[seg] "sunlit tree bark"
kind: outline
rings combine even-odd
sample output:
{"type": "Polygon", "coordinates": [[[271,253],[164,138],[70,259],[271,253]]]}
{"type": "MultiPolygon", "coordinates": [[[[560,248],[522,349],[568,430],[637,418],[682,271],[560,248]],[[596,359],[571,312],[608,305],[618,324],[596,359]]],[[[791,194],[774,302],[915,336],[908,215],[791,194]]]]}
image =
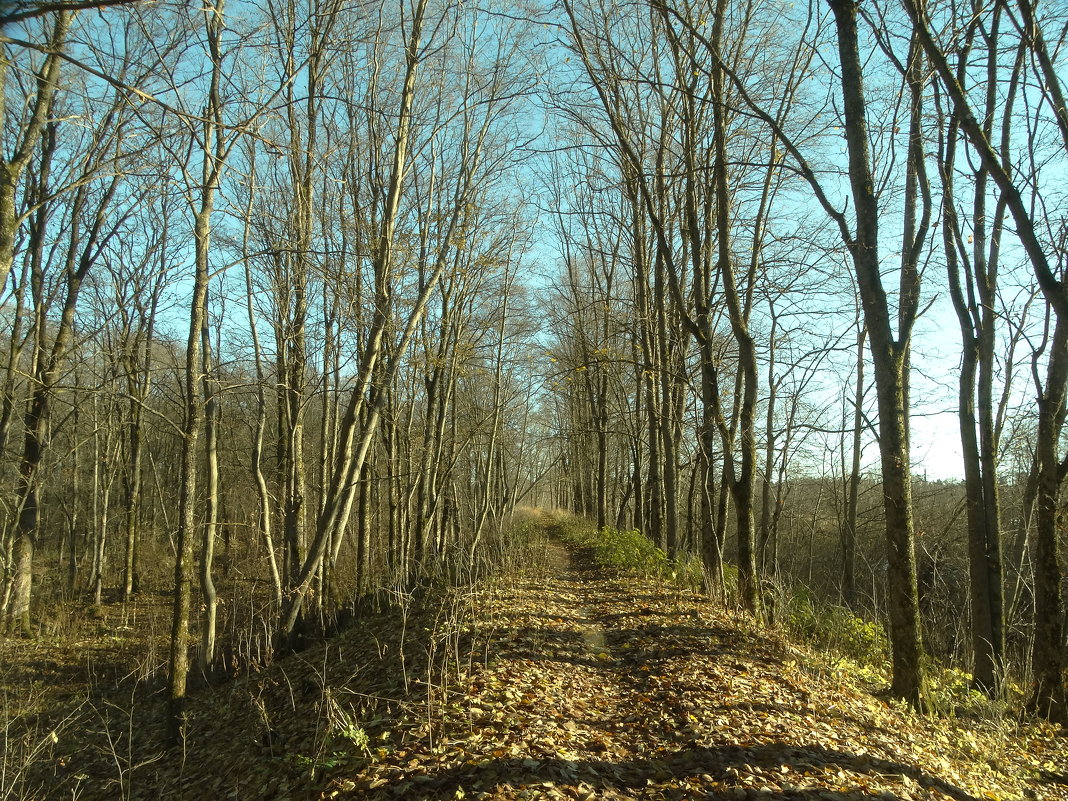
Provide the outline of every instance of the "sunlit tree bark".
{"type": "MultiPolygon", "coordinates": [[[[1032,660],[1035,683],[1031,706],[1051,718],[1068,719],[1068,699],[1065,688],[1066,659],[1063,642],[1063,617],[1062,574],[1057,547],[1057,510],[1068,458],[1059,456],[1060,435],[1063,427],[1065,395],[1068,390],[1068,360],[1064,330],[1068,323],[1068,288],[1040,235],[1040,221],[1025,199],[1024,190],[1037,191],[1027,185],[1036,176],[1025,174],[1019,176],[1005,160],[1007,153],[1000,152],[976,114],[964,87],[951,67],[944,50],[932,32],[924,7],[912,0],[904,5],[915,27],[919,41],[952,105],[954,120],[998,191],[1044,298],[1053,315],[1045,380],[1038,391],[1038,429],[1036,445],[1037,525],[1035,539],[1035,643],[1032,660]]],[[[1029,0],[1021,0],[1020,8],[1025,20],[1022,41],[1037,63],[1042,93],[1064,148],[1068,152],[1068,119],[1064,107],[1064,92],[1059,78],[1052,70],[1042,31],[1029,0]]]]}

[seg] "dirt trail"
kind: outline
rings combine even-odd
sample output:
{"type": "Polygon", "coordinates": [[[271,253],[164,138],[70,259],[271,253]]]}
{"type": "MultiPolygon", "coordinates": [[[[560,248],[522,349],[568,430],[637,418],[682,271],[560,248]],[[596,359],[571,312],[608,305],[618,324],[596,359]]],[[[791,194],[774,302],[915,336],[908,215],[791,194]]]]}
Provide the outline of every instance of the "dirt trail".
{"type": "Polygon", "coordinates": [[[973,739],[969,743],[943,721],[927,721],[842,684],[832,673],[807,667],[807,656],[771,635],[755,634],[750,624],[692,596],[648,582],[598,572],[580,555],[551,544],[540,570],[509,586],[488,591],[479,601],[486,656],[446,705],[445,720],[422,727],[392,749],[382,749],[359,774],[336,775],[323,798],[486,799],[658,799],[723,798],[858,800],[1060,798],[1063,787],[1023,783],[1017,754],[1006,745],[995,760],[980,761],[979,755],[993,753],[973,739]]]}
{"type": "Polygon", "coordinates": [[[129,688],[84,710],[81,728],[64,731],[30,783],[43,789],[19,797],[47,799],[170,801],[326,801],[330,799],[789,799],[793,801],[1068,799],[1068,756],[1062,740],[1038,731],[966,720],[924,719],[874,697],[851,672],[703,599],[667,585],[596,570],[586,555],[550,542],[525,571],[427,596],[421,605],[367,611],[330,639],[226,683],[193,694],[187,749],[163,750],[162,696],[129,688]]]}

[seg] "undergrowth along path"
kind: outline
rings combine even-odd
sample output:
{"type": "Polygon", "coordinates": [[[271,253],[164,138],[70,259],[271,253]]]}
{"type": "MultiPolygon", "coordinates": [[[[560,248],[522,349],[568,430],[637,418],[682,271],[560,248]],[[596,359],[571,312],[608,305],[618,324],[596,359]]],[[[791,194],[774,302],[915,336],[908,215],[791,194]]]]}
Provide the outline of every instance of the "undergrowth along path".
{"type": "Polygon", "coordinates": [[[781,635],[672,584],[598,569],[586,553],[537,536],[553,519],[522,528],[521,546],[490,577],[449,587],[439,581],[420,595],[390,595],[394,603],[368,606],[337,634],[294,654],[192,694],[187,748],[164,750],[163,696],[134,676],[117,682],[114,692],[81,703],[71,724],[56,730],[42,720],[30,733],[46,747],[16,792],[1,799],[302,801],[420,799],[786,799],[794,801],[939,801],[1068,800],[1068,748],[1051,727],[962,719],[925,718],[870,694],[874,688],[835,657],[792,644],[781,635]]]}
{"type": "Polygon", "coordinates": [[[926,719],[874,697],[828,667],[816,668],[812,654],[695,595],[656,582],[599,571],[580,553],[550,542],[543,563],[522,577],[483,588],[477,604],[482,656],[443,700],[439,717],[398,723],[403,735],[388,748],[375,749],[361,770],[336,773],[322,798],[487,799],[822,799],[829,801],[948,799],[955,801],[1068,797],[1057,781],[1065,766],[1049,763],[1049,744],[969,730],[974,723],[926,719]]]}

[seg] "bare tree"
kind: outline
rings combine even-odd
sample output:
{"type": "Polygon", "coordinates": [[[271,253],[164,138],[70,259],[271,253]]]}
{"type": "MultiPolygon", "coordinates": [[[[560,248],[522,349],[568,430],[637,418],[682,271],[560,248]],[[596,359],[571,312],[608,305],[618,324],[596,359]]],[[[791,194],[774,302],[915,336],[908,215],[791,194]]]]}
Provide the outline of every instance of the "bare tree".
{"type": "Polygon", "coordinates": [[[62,56],[73,18],[69,11],[60,10],[55,16],[44,49],[47,53],[38,69],[31,66],[33,89],[25,104],[21,99],[10,98],[8,76],[13,64],[11,56],[5,53],[0,64],[0,116],[6,116],[12,107],[22,106],[29,111],[19,123],[12,153],[0,158],[0,293],[5,290],[15,256],[18,231],[22,222],[18,211],[17,192],[20,181],[31,162],[53,112],[53,105],[60,82],[60,71],[63,61],[62,56]]]}
{"type": "MultiPolygon", "coordinates": [[[[42,478],[40,471],[49,440],[50,409],[66,358],[74,343],[76,312],[85,281],[140,200],[136,190],[127,191],[121,178],[123,159],[129,154],[126,133],[134,119],[120,93],[113,93],[101,113],[101,123],[90,134],[66,141],[67,130],[51,122],[36,143],[41,147],[35,188],[36,206],[31,239],[39,243],[28,252],[30,289],[34,308],[34,339],[30,390],[24,418],[24,436],[17,493],[17,546],[4,615],[8,628],[31,634],[30,612],[33,568],[40,519],[39,500],[42,478]],[[67,240],[47,257],[42,249],[43,243],[54,235],[50,227],[53,214],[62,214],[67,240]],[[56,160],[61,146],[73,148],[79,155],[65,170],[56,160]],[[58,319],[51,331],[49,325],[57,296],[59,301],[58,319]],[[57,189],[71,187],[70,191],[57,193],[57,189]]],[[[56,22],[66,31],[69,20],[56,22]]],[[[48,80],[59,81],[57,72],[48,80]]]]}
{"type": "MultiPolygon", "coordinates": [[[[952,105],[953,119],[1000,193],[999,202],[1004,204],[1043,295],[1053,314],[1045,379],[1038,391],[1038,428],[1036,448],[1037,519],[1035,577],[1035,642],[1032,665],[1036,683],[1031,706],[1052,718],[1068,718],[1064,673],[1062,573],[1058,559],[1056,528],[1058,501],[1068,461],[1058,454],[1068,383],[1068,286],[1059,275],[1063,253],[1055,242],[1043,242],[1040,221],[1023,193],[1039,189],[1028,184],[1038,179],[1033,170],[1017,178],[1006,152],[1001,152],[992,140],[993,128],[983,126],[959,77],[951,67],[945,50],[932,32],[926,9],[911,0],[904,5],[915,27],[917,38],[952,105]]],[[[1023,49],[1034,58],[1050,123],[1068,151],[1068,119],[1065,115],[1062,82],[1053,70],[1040,23],[1029,0],[1021,0],[1018,7],[1024,24],[1017,23],[1023,49]]],[[[983,662],[996,661],[996,645],[982,650],[983,662]]],[[[985,542],[988,560],[996,556],[996,538],[985,542]]],[[[992,521],[987,521],[986,532],[990,538],[992,521]]],[[[979,24],[982,15],[974,17],[972,24],[979,24]]],[[[994,507],[984,507],[984,514],[991,513],[994,507]]]]}

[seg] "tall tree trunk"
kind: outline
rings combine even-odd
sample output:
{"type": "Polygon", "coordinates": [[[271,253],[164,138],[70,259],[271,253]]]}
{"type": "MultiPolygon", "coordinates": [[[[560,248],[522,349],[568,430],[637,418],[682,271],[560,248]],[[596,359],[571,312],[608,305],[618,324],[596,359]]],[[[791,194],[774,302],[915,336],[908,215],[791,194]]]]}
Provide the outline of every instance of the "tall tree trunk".
{"type": "MultiPolygon", "coordinates": [[[[856,232],[848,244],[858,282],[871,348],[878,397],[880,462],[882,471],[888,563],[890,630],[893,670],[891,693],[916,705],[922,704],[924,693],[921,628],[918,598],[909,448],[909,413],[908,380],[909,328],[917,307],[912,286],[900,300],[898,340],[893,337],[889,304],[881,279],[878,234],[879,211],[871,165],[866,116],[867,110],[858,40],[856,0],[829,0],[836,21],[850,181],[856,216],[856,232]]],[[[911,136],[907,182],[914,194],[917,182],[916,170],[922,167],[922,157],[917,158],[915,138],[911,136]]],[[[905,259],[914,248],[906,223],[905,259]]],[[[911,214],[912,203],[906,199],[906,214],[911,214]]]]}
{"type": "Polygon", "coordinates": [[[202,360],[201,383],[204,417],[204,453],[206,468],[206,478],[204,496],[204,514],[199,576],[203,607],[201,621],[199,660],[200,670],[205,677],[210,675],[215,657],[217,617],[217,592],[213,576],[215,546],[218,530],[220,499],[219,476],[219,428],[218,377],[215,373],[213,361],[209,322],[205,313],[201,332],[202,360]]]}
{"type": "MultiPolygon", "coordinates": [[[[128,462],[125,490],[125,521],[125,548],[123,572],[123,600],[129,602],[137,588],[137,554],[143,490],[143,442],[142,427],[144,416],[144,408],[151,390],[152,374],[152,360],[156,315],[162,282],[160,278],[153,287],[146,318],[141,320],[143,346],[135,342],[135,352],[131,360],[128,380],[129,406],[128,462]],[[140,354],[136,353],[137,347],[144,348],[140,354]]],[[[165,254],[167,239],[166,230],[168,223],[164,220],[160,251],[165,254]]],[[[159,276],[165,275],[164,265],[160,264],[159,276]]]]}
{"type": "MultiPolygon", "coordinates": [[[[739,587],[745,607],[758,618],[762,616],[760,581],[756,558],[756,538],[754,512],[754,492],[757,464],[755,424],[757,404],[758,375],[755,343],[749,331],[747,310],[738,287],[731,249],[732,239],[730,220],[732,198],[728,181],[727,140],[727,115],[724,64],[717,60],[712,73],[713,117],[713,144],[715,159],[713,170],[716,204],[717,256],[718,268],[731,327],[738,350],[739,374],[742,390],[739,421],[740,470],[730,488],[735,506],[738,545],[739,587]]],[[[727,9],[726,0],[718,0],[712,35],[713,47],[720,51],[727,9]]]]}
{"type": "MultiPolygon", "coordinates": [[[[254,287],[248,242],[254,191],[250,187],[242,241],[242,250],[245,284],[245,308],[253,350],[253,357],[256,375],[256,420],[253,430],[251,446],[251,471],[256,487],[258,506],[258,532],[266,553],[273,586],[275,603],[280,609],[283,599],[283,582],[277,559],[272,531],[272,504],[264,464],[264,442],[268,420],[267,384],[264,366],[264,359],[254,306],[254,287]]],[[[249,170],[255,175],[254,149],[249,170]]]]}
{"type": "Polygon", "coordinates": [[[1038,428],[1036,438],[1037,481],[1036,526],[1034,541],[1035,639],[1031,667],[1036,684],[1029,704],[1036,712],[1059,722],[1068,723],[1068,698],[1065,677],[1067,668],[1064,641],[1064,606],[1061,584],[1063,573],[1058,544],[1058,531],[1060,520],[1060,490],[1068,468],[1068,461],[1058,460],[1058,445],[1061,441],[1066,415],[1066,397],[1068,393],[1068,319],[1057,316],[1051,341],[1045,385],[1038,399],[1038,428]]]}
{"type": "MultiPolygon", "coordinates": [[[[998,694],[1004,673],[1004,641],[1001,537],[997,473],[998,439],[994,416],[993,377],[999,368],[995,358],[997,273],[1005,204],[999,201],[992,226],[988,229],[987,202],[989,171],[980,164],[976,172],[972,215],[973,245],[969,254],[957,212],[954,182],[959,124],[955,116],[949,122],[944,151],[941,155],[940,171],[944,197],[943,238],[951,297],[961,332],[963,344],[958,399],[958,412],[964,461],[969,550],[971,629],[974,683],[977,689],[991,696],[998,694]]],[[[992,137],[994,120],[1003,99],[998,95],[996,34],[1000,15],[996,10],[987,57],[988,82],[984,134],[992,137]]],[[[964,49],[957,75],[965,78],[968,48],[964,49]]],[[[1009,162],[1009,144],[1006,129],[1002,156],[1009,162]]],[[[1018,59],[1011,86],[1018,85],[1020,63],[1018,59]]],[[[1010,110],[1005,110],[1005,120],[1011,119],[1010,110]]],[[[1012,90],[1006,102],[1012,107],[1012,90]]]]}
{"type": "Polygon", "coordinates": [[[212,65],[200,145],[201,173],[193,203],[194,272],[190,303],[190,315],[183,374],[184,403],[181,440],[180,476],[171,635],[168,668],[167,740],[172,747],[179,746],[185,735],[187,682],[189,669],[190,619],[192,600],[192,574],[198,527],[196,502],[200,436],[204,418],[202,335],[206,324],[212,213],[228,148],[222,137],[221,117],[222,35],[224,28],[224,0],[205,8],[207,44],[212,65]]]}

